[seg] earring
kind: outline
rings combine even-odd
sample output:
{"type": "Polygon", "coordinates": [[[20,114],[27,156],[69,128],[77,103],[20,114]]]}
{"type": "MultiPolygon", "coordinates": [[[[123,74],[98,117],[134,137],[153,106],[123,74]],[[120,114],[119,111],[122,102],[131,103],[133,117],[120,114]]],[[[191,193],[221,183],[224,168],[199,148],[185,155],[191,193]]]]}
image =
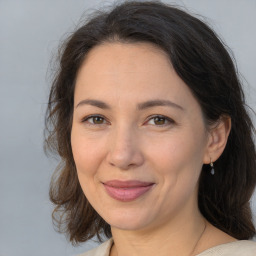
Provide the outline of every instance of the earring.
{"type": "Polygon", "coordinates": [[[213,176],[215,173],[214,166],[212,160],[210,160],[211,162],[210,161],[211,170],[210,172],[213,176]]]}

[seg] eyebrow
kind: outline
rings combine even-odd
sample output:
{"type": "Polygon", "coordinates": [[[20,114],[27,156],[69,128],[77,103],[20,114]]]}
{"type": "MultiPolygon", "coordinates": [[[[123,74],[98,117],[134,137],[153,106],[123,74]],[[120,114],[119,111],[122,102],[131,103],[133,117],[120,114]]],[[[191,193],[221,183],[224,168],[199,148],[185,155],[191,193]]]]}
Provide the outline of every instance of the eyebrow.
{"type": "Polygon", "coordinates": [[[185,110],[181,106],[171,101],[167,100],[161,100],[157,99],[155,100],[151,100],[138,104],[137,108],[140,110],[141,110],[153,107],[160,106],[169,106],[174,107],[181,110],[185,110]]]}
{"type": "MultiPolygon", "coordinates": [[[[155,99],[156,100],[151,100],[140,103],[137,105],[137,109],[140,110],[148,109],[148,108],[160,106],[168,106],[176,108],[181,110],[185,110],[181,106],[171,101],[167,100],[155,99]]],[[[87,99],[80,101],[76,106],[76,108],[83,105],[89,105],[97,107],[103,109],[110,109],[111,107],[103,101],[91,99],[87,99]]]]}
{"type": "Polygon", "coordinates": [[[87,100],[83,100],[79,102],[76,106],[76,108],[83,105],[89,105],[97,107],[103,109],[110,109],[110,106],[107,104],[101,101],[97,100],[89,99],[85,99],[87,100]]]}

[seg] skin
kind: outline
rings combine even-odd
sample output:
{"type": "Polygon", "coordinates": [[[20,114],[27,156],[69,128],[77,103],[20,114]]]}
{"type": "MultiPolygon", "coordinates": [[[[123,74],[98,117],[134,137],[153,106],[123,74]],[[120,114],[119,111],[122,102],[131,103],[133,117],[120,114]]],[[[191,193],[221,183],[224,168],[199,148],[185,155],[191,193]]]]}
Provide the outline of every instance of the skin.
{"type": "Polygon", "coordinates": [[[92,49],[81,66],[77,76],[74,97],[74,111],[71,138],[72,149],[80,184],[87,198],[95,209],[111,226],[114,242],[110,255],[170,255],[170,251],[182,256],[194,254],[221,243],[232,241],[231,237],[218,230],[205,221],[198,209],[197,202],[198,180],[203,163],[209,164],[211,158],[214,162],[221,154],[225,147],[231,125],[229,119],[221,120],[214,128],[206,127],[200,106],[185,83],[177,75],[164,52],[149,44],[143,43],[130,44],[114,43],[106,43],[92,49]],[[128,202],[124,202],[114,199],[107,194],[103,182],[114,180],[137,180],[155,183],[149,191],[138,198],[128,202]],[[142,104],[154,100],[171,101],[172,104],[161,106],[155,104],[146,106],[142,104]]]}

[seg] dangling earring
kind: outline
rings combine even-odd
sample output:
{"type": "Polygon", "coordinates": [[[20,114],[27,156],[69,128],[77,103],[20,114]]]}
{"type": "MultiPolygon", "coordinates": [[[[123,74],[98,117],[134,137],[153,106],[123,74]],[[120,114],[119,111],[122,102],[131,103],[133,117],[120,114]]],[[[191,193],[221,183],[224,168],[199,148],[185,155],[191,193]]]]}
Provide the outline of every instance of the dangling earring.
{"type": "Polygon", "coordinates": [[[211,162],[210,161],[211,170],[210,172],[213,176],[215,173],[214,166],[212,160],[210,160],[211,162]]]}

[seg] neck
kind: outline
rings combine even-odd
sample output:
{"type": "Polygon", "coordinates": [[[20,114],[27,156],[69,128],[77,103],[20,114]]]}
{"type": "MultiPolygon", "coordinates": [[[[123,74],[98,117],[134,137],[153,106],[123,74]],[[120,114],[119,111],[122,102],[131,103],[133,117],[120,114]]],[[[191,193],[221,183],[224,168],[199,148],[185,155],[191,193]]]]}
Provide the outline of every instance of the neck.
{"type": "Polygon", "coordinates": [[[174,219],[167,221],[169,222],[163,221],[163,223],[151,228],[136,230],[122,230],[112,227],[112,233],[114,241],[114,244],[111,251],[111,256],[130,256],[145,255],[149,256],[153,255],[164,256],[168,255],[171,256],[191,256],[198,252],[198,248],[200,245],[200,241],[204,233],[206,226],[206,222],[198,210],[197,212],[188,216],[180,215],[174,219]]]}

